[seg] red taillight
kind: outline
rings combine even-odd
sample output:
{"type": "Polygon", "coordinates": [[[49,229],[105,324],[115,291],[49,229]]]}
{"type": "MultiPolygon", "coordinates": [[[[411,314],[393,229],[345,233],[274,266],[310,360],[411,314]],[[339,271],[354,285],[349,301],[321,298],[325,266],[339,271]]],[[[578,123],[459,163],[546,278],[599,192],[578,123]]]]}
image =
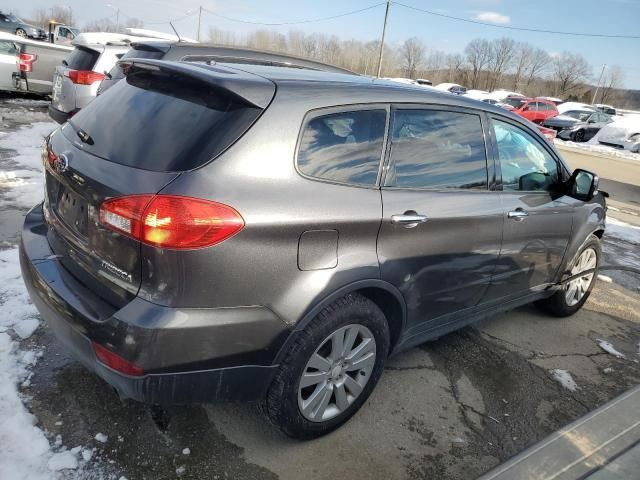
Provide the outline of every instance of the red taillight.
{"type": "Polygon", "coordinates": [[[197,249],[215,245],[238,233],[245,225],[242,216],[232,207],[220,203],[190,197],[167,195],[135,195],[109,199],[102,204],[100,210],[100,222],[111,229],[153,246],[171,249],[197,249]]]}
{"type": "Polygon", "coordinates": [[[141,368],[130,362],[99,344],[92,342],[92,346],[96,356],[99,361],[112,369],[124,374],[132,376],[140,376],[144,375],[144,370],[141,368]]]}
{"type": "Polygon", "coordinates": [[[20,72],[31,72],[33,68],[33,64],[37,59],[37,55],[33,54],[19,53],[18,64],[20,72]]]}
{"type": "Polygon", "coordinates": [[[105,75],[102,73],[92,71],[68,69],[65,74],[74,84],[83,85],[90,85],[96,82],[101,81],[105,78],[105,75]]]}

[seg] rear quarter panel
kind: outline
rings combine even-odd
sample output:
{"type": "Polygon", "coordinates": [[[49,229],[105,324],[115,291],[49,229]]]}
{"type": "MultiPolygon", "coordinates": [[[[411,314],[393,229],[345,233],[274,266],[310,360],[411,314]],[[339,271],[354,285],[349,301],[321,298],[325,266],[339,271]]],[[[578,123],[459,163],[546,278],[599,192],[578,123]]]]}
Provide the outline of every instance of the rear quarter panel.
{"type": "MultiPolygon", "coordinates": [[[[334,184],[305,178],[297,173],[294,163],[297,139],[305,113],[323,104],[323,98],[315,98],[313,89],[288,89],[279,87],[276,99],[254,126],[230,150],[208,165],[192,172],[185,172],[161,193],[186,195],[214,200],[233,206],[244,218],[246,225],[240,233],[218,245],[207,249],[184,252],[164,251],[143,245],[143,281],[140,295],[156,303],[173,306],[216,307],[259,305],[268,307],[287,323],[294,324],[314,305],[339,288],[359,280],[379,278],[376,240],[382,213],[380,191],[376,188],[364,188],[334,184]],[[337,261],[319,262],[318,268],[301,270],[298,255],[299,242],[304,233],[319,230],[337,230],[337,261]]],[[[335,235],[326,235],[335,251],[335,235]]],[[[344,103],[356,103],[345,99],[344,103]]]]}

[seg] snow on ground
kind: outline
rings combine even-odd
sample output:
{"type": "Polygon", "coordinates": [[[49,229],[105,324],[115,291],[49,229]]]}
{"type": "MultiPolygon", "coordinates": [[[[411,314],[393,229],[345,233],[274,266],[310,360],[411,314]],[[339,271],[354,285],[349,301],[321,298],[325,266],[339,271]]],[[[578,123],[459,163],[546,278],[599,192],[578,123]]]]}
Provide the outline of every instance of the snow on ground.
{"type": "Polygon", "coordinates": [[[640,246],[640,227],[618,220],[610,216],[608,216],[606,220],[606,236],[617,238],[628,242],[640,246]]]}
{"type": "Polygon", "coordinates": [[[559,369],[555,369],[550,371],[554,379],[560,383],[563,387],[571,391],[575,391],[579,388],[569,372],[567,370],[559,369]]]}
{"type": "Polygon", "coordinates": [[[615,349],[615,347],[609,342],[605,340],[601,339],[597,339],[597,342],[600,347],[601,348],[608,353],[619,358],[626,358],[624,354],[615,349]]]}
{"type": "Polygon", "coordinates": [[[640,154],[631,152],[626,150],[621,150],[603,145],[588,143],[579,143],[570,141],[566,141],[556,138],[554,141],[555,145],[589,152],[603,154],[617,158],[640,161],[640,154]]]}
{"type": "MultiPolygon", "coordinates": [[[[91,455],[81,452],[82,446],[67,451],[59,435],[51,446],[45,432],[37,426],[37,420],[27,409],[24,402],[28,400],[19,390],[19,386],[26,387],[30,385],[31,370],[41,355],[38,351],[21,348],[20,341],[29,338],[39,326],[40,322],[37,310],[31,303],[21,276],[17,248],[0,251],[0,479],[47,480],[67,478],[91,459],[91,455]]],[[[40,122],[9,132],[0,127],[0,148],[14,150],[15,154],[3,157],[0,172],[0,202],[26,209],[39,202],[43,194],[43,180],[40,161],[40,151],[43,137],[57,126],[51,122],[40,122]]],[[[4,121],[13,110],[8,109],[1,112],[4,121]]],[[[42,112],[29,112],[42,120],[42,112]]]]}
{"type": "Polygon", "coordinates": [[[44,137],[50,133],[57,125],[52,122],[39,122],[10,133],[0,132],[0,148],[17,150],[17,154],[8,162],[4,162],[0,171],[0,191],[5,202],[21,207],[28,208],[38,203],[43,197],[43,183],[41,163],[41,149],[44,137]]]}

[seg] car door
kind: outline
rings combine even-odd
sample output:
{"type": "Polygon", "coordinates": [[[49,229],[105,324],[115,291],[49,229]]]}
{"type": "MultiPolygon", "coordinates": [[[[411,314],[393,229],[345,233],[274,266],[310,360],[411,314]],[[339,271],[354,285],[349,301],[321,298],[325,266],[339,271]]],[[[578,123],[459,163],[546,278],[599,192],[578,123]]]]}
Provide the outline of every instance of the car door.
{"type": "Polygon", "coordinates": [[[19,52],[15,43],[8,40],[0,40],[0,90],[15,90],[14,86],[13,75],[18,71],[17,60],[19,52]]]}
{"type": "Polygon", "coordinates": [[[550,147],[533,130],[503,117],[491,116],[492,143],[505,219],[500,257],[487,296],[487,300],[502,300],[523,295],[546,287],[554,279],[563,259],[572,231],[573,213],[578,202],[562,193],[558,183],[567,178],[568,174],[550,147]]]}
{"type": "Polygon", "coordinates": [[[418,106],[393,107],[388,144],[384,181],[381,189],[383,213],[377,248],[382,278],[394,285],[403,293],[407,306],[407,335],[411,336],[449,322],[450,314],[472,308],[479,303],[488,287],[498,257],[503,218],[499,194],[492,190],[494,175],[493,165],[487,166],[487,153],[484,135],[484,116],[475,110],[418,106]]]}
{"type": "Polygon", "coordinates": [[[585,141],[590,139],[597,134],[598,131],[610,122],[608,115],[601,113],[593,113],[589,119],[585,132],[585,141]]]}

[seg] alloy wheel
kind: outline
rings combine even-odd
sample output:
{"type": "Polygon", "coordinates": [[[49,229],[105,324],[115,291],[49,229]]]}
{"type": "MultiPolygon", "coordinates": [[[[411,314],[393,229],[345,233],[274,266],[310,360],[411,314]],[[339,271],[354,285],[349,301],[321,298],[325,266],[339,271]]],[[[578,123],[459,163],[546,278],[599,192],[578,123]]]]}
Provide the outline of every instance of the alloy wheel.
{"type": "Polygon", "coordinates": [[[301,414],[307,419],[313,422],[321,422],[329,420],[341,414],[359,397],[372,374],[376,358],[376,345],[374,336],[367,327],[357,324],[351,324],[340,328],[327,337],[311,356],[304,369],[299,383],[298,394],[298,404],[301,414]]]}
{"type": "MultiPolygon", "coordinates": [[[[565,289],[566,289],[565,298],[568,306],[573,306],[580,302],[589,289],[594,276],[594,272],[576,278],[566,284],[565,289]]],[[[577,275],[583,272],[594,269],[597,264],[597,252],[592,248],[588,248],[583,251],[578,258],[574,266],[571,270],[571,276],[577,275]]]]}

